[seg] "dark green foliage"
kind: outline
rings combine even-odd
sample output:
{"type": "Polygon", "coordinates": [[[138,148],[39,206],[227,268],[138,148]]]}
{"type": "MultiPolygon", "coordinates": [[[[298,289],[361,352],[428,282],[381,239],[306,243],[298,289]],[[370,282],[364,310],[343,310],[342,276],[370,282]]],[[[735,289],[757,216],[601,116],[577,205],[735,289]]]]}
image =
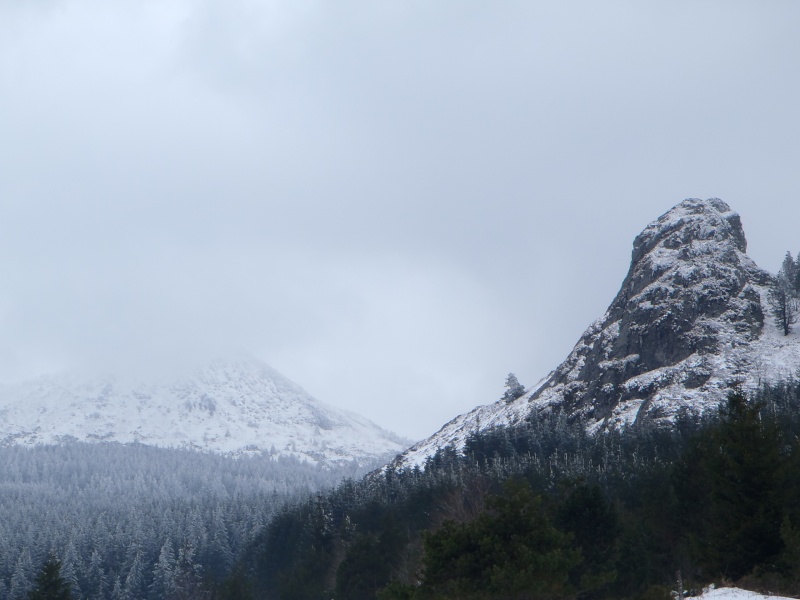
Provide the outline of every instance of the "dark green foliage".
{"type": "Polygon", "coordinates": [[[706,435],[693,441],[685,453],[685,457],[676,467],[682,525],[691,544],[691,552],[708,572],[736,580],[754,569],[773,563],[783,547],[780,537],[782,497],[781,473],[783,460],[781,453],[782,436],[775,423],[762,417],[763,404],[749,402],[740,391],[734,391],[721,411],[718,424],[706,435]]]}
{"type": "Polygon", "coordinates": [[[561,594],[586,600],[663,597],[674,587],[676,570],[681,570],[687,588],[700,586],[720,577],[749,577],[789,592],[800,573],[800,450],[800,383],[792,382],[761,390],[751,402],[737,391],[719,413],[701,421],[686,414],[670,428],[637,428],[589,436],[584,423],[556,412],[517,426],[488,430],[469,437],[463,454],[446,447],[426,463],[425,468],[375,474],[360,482],[347,482],[330,494],[285,511],[270,524],[240,567],[252,574],[256,598],[378,598],[389,600],[459,597],[485,598],[544,597],[561,594]],[[502,492],[508,479],[522,480],[521,487],[502,492]]]}
{"type": "Polygon", "coordinates": [[[253,594],[252,585],[240,571],[235,571],[219,585],[214,596],[215,600],[254,600],[255,596],[253,594]]]}
{"type": "Polygon", "coordinates": [[[348,546],[347,553],[338,568],[336,578],[336,600],[368,600],[374,598],[377,592],[389,583],[392,572],[392,565],[396,563],[398,557],[407,540],[400,529],[394,514],[390,512],[383,517],[379,526],[372,528],[376,533],[357,534],[348,546]]]}
{"type": "Polygon", "coordinates": [[[509,482],[505,495],[491,499],[487,510],[470,523],[445,522],[442,528],[425,537],[425,572],[422,584],[414,597],[425,598],[561,598],[572,592],[569,582],[569,571],[581,562],[580,551],[572,547],[570,537],[555,528],[542,508],[542,498],[534,497],[527,485],[509,482]]]}
{"type": "Polygon", "coordinates": [[[36,579],[33,589],[29,592],[28,596],[29,600],[69,600],[72,598],[69,585],[65,579],[61,576],[61,563],[58,559],[51,555],[44,564],[36,579]]]}
{"type": "Polygon", "coordinates": [[[605,587],[616,579],[615,562],[617,552],[617,541],[620,531],[616,511],[598,486],[579,483],[568,487],[565,496],[556,509],[556,523],[559,528],[572,536],[572,546],[582,553],[582,564],[571,573],[571,578],[576,588],[587,592],[605,587]]]}

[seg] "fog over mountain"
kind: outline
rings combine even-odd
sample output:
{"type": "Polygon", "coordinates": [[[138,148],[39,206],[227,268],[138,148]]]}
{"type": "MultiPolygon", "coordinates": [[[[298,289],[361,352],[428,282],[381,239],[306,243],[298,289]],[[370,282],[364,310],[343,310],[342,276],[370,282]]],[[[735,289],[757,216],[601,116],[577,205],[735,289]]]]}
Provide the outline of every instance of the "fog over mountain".
{"type": "Polygon", "coordinates": [[[786,249],[797,251],[800,185],[797,180],[800,79],[797,68],[799,5],[789,2],[535,2],[511,0],[500,5],[456,2],[248,2],[50,0],[0,3],[0,381],[12,382],[59,370],[104,363],[173,371],[174,363],[246,349],[332,405],[348,408],[406,435],[422,439],[453,415],[500,397],[509,370],[530,386],[567,355],[583,328],[609,305],[628,264],[629,241],[655,216],[686,197],[721,197],[743,215],[753,260],[774,273],[786,249]]]}
{"type": "Polygon", "coordinates": [[[265,364],[247,356],[210,361],[184,374],[174,374],[158,379],[136,379],[128,373],[118,376],[89,375],[77,373],[41,377],[16,385],[0,387],[0,445],[19,444],[29,446],[79,441],[94,442],[140,443],[159,447],[193,449],[233,456],[251,455],[294,458],[324,467],[352,464],[366,466],[390,458],[407,446],[407,442],[358,415],[326,405],[312,397],[298,385],[265,364]]]}

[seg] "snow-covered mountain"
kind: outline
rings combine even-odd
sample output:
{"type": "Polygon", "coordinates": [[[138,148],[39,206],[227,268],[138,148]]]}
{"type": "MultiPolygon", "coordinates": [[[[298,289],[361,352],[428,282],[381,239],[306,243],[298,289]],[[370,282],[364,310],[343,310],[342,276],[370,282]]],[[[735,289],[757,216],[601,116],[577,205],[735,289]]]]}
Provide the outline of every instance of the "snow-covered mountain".
{"type": "Polygon", "coordinates": [[[700,413],[719,404],[735,383],[748,387],[797,375],[800,368],[800,337],[796,332],[786,336],[773,324],[766,296],[774,277],[760,268],[746,255],[746,241],[739,215],[720,199],[687,199],[646,227],[634,240],[631,266],[620,290],[604,315],[587,329],[565,361],[528,392],[510,403],[502,401],[479,407],[450,421],[439,432],[412,447],[393,464],[401,468],[418,464],[444,445],[461,446],[471,431],[520,422],[533,412],[561,406],[574,416],[582,416],[592,429],[624,427],[647,420],[668,420],[685,410],[700,413]]]}
{"type": "Polygon", "coordinates": [[[188,376],[169,382],[145,382],[103,377],[85,377],[74,374],[42,377],[22,384],[0,388],[0,443],[36,444],[61,442],[67,440],[133,442],[165,447],[187,447],[225,453],[269,452],[275,455],[291,455],[323,463],[355,460],[364,464],[406,448],[403,441],[363,417],[325,405],[312,397],[300,387],[264,363],[248,358],[213,361],[188,376]]]}

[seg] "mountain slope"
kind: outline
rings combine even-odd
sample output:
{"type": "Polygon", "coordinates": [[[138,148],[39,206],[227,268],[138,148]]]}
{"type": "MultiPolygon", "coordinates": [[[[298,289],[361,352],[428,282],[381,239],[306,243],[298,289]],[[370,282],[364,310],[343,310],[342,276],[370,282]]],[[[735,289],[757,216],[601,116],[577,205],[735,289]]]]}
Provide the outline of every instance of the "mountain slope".
{"type": "Polygon", "coordinates": [[[280,455],[292,455],[323,463],[357,460],[362,463],[402,450],[405,446],[399,439],[363,417],[325,405],[312,397],[300,387],[267,365],[252,359],[212,362],[190,376],[166,383],[133,382],[109,378],[85,378],[75,375],[44,377],[18,385],[0,388],[0,442],[21,444],[52,443],[65,440],[135,442],[167,447],[187,447],[225,453],[262,451],[280,455]]]}
{"type": "Polygon", "coordinates": [[[634,240],[631,265],[622,287],[604,315],[587,329],[565,361],[526,394],[511,403],[501,402],[479,407],[447,423],[438,433],[414,446],[394,463],[399,467],[420,464],[438,448],[451,444],[460,447],[471,431],[519,422],[532,413],[559,406],[587,420],[590,428],[623,427],[649,420],[668,420],[685,411],[700,413],[724,400],[732,384],[755,386],[761,381],[781,380],[797,373],[800,363],[800,339],[796,333],[784,336],[773,326],[766,299],[773,276],[758,267],[746,254],[746,241],[739,215],[720,199],[687,199],[646,227],[634,240]]]}

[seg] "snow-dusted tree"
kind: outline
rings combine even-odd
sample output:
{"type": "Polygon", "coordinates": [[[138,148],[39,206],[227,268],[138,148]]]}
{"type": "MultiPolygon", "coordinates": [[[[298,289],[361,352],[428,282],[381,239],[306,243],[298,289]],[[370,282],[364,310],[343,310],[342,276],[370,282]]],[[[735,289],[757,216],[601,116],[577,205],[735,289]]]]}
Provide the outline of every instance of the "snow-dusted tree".
{"type": "Polygon", "coordinates": [[[175,563],[174,552],[170,541],[166,540],[161,549],[158,560],[153,570],[153,578],[149,588],[149,597],[155,600],[159,600],[170,597],[173,593],[175,584],[175,563]]]}
{"type": "Polygon", "coordinates": [[[12,598],[24,598],[33,585],[34,568],[33,563],[28,549],[24,548],[21,552],[10,580],[10,585],[9,596],[12,598]]]}
{"type": "Polygon", "coordinates": [[[111,595],[111,600],[125,600],[125,596],[122,584],[119,575],[115,579],[114,584],[111,595]]]}
{"type": "Polygon", "coordinates": [[[782,266],[776,278],[774,286],[769,291],[768,300],[775,324],[786,336],[792,331],[792,327],[797,321],[800,310],[795,283],[797,266],[788,251],[782,266]]]}
{"type": "Polygon", "coordinates": [[[211,597],[203,588],[202,583],[202,566],[196,563],[194,558],[195,550],[188,541],[179,549],[175,567],[174,592],[174,597],[178,600],[198,600],[211,597]]]}
{"type": "Polygon", "coordinates": [[[81,569],[80,559],[76,550],[74,542],[70,539],[64,551],[63,557],[61,561],[61,576],[68,584],[74,598],[82,598],[82,593],[78,580],[78,573],[81,569]]]}
{"type": "Polygon", "coordinates": [[[69,600],[73,597],[70,592],[70,584],[61,576],[61,563],[55,556],[51,555],[46,561],[37,577],[33,588],[28,595],[29,600],[69,600]]]}
{"type": "Polygon", "coordinates": [[[101,556],[97,549],[94,549],[89,560],[88,571],[86,578],[88,582],[88,596],[92,598],[105,598],[107,593],[107,579],[103,565],[103,561],[101,556]]]}
{"type": "Polygon", "coordinates": [[[522,396],[526,392],[525,388],[518,380],[514,373],[509,373],[506,379],[505,386],[506,389],[501,399],[506,402],[511,402],[522,396]]]}
{"type": "Polygon", "coordinates": [[[800,255],[798,255],[798,261],[794,260],[790,252],[787,251],[782,264],[779,276],[785,278],[789,288],[794,296],[800,296],[800,255]]]}
{"type": "Polygon", "coordinates": [[[799,297],[800,295],[800,253],[799,251],[797,257],[795,260],[795,270],[794,287],[796,292],[799,297]]]}

